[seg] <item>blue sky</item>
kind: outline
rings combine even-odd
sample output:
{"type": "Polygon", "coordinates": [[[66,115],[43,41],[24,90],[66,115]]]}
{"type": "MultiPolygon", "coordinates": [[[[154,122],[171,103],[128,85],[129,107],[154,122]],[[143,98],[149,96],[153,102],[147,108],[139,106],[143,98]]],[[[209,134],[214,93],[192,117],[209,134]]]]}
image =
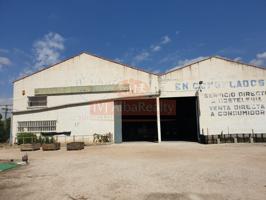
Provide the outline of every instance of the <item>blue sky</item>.
{"type": "Polygon", "coordinates": [[[0,104],[10,101],[12,97],[12,80],[69,57],[84,51],[119,61],[155,72],[161,72],[176,66],[182,65],[207,56],[218,55],[249,63],[266,66],[266,0],[237,1],[205,0],[201,1],[183,0],[155,1],[145,0],[105,0],[77,1],[73,0],[63,1],[55,0],[51,1],[23,0],[25,1],[0,0],[0,104]]]}

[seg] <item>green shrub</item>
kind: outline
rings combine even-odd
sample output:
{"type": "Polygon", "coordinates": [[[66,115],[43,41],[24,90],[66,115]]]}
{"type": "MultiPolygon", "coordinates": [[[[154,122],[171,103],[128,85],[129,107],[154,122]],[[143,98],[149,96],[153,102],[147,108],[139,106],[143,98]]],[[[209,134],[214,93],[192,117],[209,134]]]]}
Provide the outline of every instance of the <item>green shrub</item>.
{"type": "Polygon", "coordinates": [[[40,135],[37,140],[39,142],[37,143],[43,144],[44,142],[44,138],[40,135]]]}
{"type": "Polygon", "coordinates": [[[49,142],[49,137],[45,136],[44,138],[44,142],[45,144],[49,144],[50,140],[49,142]]]}
{"type": "Polygon", "coordinates": [[[11,122],[10,118],[9,118],[5,120],[1,120],[0,118],[0,142],[7,142],[9,140],[10,134],[10,120],[11,122]]]}
{"type": "Polygon", "coordinates": [[[50,143],[54,143],[54,138],[52,137],[51,136],[50,143]]]}
{"type": "Polygon", "coordinates": [[[51,144],[55,142],[53,137],[45,136],[43,139],[43,143],[47,144],[51,144]]]}
{"type": "Polygon", "coordinates": [[[17,136],[17,142],[19,145],[25,143],[23,144],[28,143],[34,143],[38,142],[37,139],[37,138],[36,134],[27,132],[23,132],[25,133],[19,133],[17,136]]]}

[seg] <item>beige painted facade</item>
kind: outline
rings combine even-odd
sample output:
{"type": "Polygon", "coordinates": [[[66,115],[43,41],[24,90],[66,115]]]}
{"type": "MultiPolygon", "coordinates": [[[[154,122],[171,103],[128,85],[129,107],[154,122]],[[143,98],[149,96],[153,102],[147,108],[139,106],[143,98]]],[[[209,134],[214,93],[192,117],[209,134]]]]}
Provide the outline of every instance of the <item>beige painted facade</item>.
{"type": "Polygon", "coordinates": [[[158,97],[163,98],[193,96],[197,96],[199,100],[198,108],[199,128],[199,134],[244,133],[248,133],[257,132],[266,133],[266,70],[261,68],[231,61],[217,57],[212,57],[196,63],[159,75],[153,74],[94,56],[84,53],[67,60],[29,76],[21,79],[14,82],[14,94],[12,128],[13,142],[18,132],[18,122],[25,121],[56,120],[57,124],[56,129],[57,132],[71,131],[71,135],[90,136],[95,133],[105,133],[110,132],[115,136],[115,131],[114,102],[119,99],[138,98],[154,98],[158,97]],[[47,97],[47,107],[29,108],[28,103],[28,96],[35,96],[34,89],[39,88],[70,87],[87,86],[113,85],[129,85],[129,91],[125,92],[92,93],[69,95],[53,95],[47,97]],[[199,87],[199,81],[203,81],[200,88],[199,87]]]}
{"type": "Polygon", "coordinates": [[[58,132],[71,131],[71,135],[84,136],[91,136],[95,133],[106,133],[110,132],[114,135],[114,114],[113,109],[114,100],[128,97],[129,98],[136,96],[151,95],[158,94],[159,88],[157,75],[152,74],[103,59],[84,53],[70,59],[20,80],[14,82],[13,101],[13,114],[12,131],[13,141],[15,141],[16,134],[18,133],[18,122],[23,121],[33,121],[56,120],[57,124],[56,131],[58,132]],[[47,97],[47,107],[28,108],[28,96],[34,96],[35,88],[63,87],[101,85],[107,85],[109,84],[129,84],[130,91],[126,92],[94,93],[86,94],[50,96],[47,97]],[[42,111],[47,108],[51,109],[48,111],[42,111]]]}
{"type": "Polygon", "coordinates": [[[219,58],[214,57],[168,73],[161,76],[160,79],[161,97],[184,96],[197,96],[197,92],[198,90],[199,102],[199,122],[201,134],[208,134],[247,133],[266,133],[266,70],[259,68],[225,60],[219,58]],[[199,90],[199,81],[203,81],[201,92],[199,90]]]}

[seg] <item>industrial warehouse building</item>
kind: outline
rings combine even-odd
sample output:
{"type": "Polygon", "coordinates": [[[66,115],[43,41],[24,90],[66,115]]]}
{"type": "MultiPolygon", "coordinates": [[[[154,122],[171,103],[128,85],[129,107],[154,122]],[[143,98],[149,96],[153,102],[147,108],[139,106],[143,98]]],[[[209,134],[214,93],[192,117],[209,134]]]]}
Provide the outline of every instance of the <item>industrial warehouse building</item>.
{"type": "Polygon", "coordinates": [[[112,133],[115,144],[127,141],[201,141],[204,136],[211,136],[227,134],[259,134],[266,133],[266,70],[263,68],[233,61],[219,57],[210,57],[194,63],[160,74],[156,74],[85,53],[81,54],[27,76],[14,81],[14,87],[12,127],[13,142],[15,142],[17,134],[23,132],[41,133],[45,132],[53,134],[68,133],[66,137],[61,135],[65,140],[72,137],[89,137],[96,133],[101,134],[112,133]]]}

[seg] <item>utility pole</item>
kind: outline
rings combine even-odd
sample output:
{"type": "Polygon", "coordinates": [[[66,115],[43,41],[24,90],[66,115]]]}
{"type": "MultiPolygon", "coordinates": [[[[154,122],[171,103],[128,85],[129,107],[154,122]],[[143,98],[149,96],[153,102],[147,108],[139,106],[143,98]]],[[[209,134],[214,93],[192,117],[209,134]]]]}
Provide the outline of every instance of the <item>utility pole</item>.
{"type": "Polygon", "coordinates": [[[4,113],[4,120],[8,119],[7,118],[7,114],[13,110],[8,107],[12,106],[13,105],[5,104],[7,105],[0,105],[2,107],[4,107],[2,109],[4,113]]]}
{"type": "MultiPolygon", "coordinates": [[[[1,108],[2,106],[2,109],[4,116],[3,124],[4,128],[4,132],[7,132],[7,117],[8,113],[11,113],[12,111],[12,105],[8,104],[3,104],[5,105],[0,105],[1,108]]],[[[8,133],[9,135],[10,138],[11,133],[8,133]]],[[[2,119],[2,114],[1,117],[2,119]]]]}
{"type": "Polygon", "coordinates": [[[13,105],[7,104],[4,105],[0,105],[0,107],[4,107],[2,109],[4,113],[4,128],[6,131],[7,120],[6,122],[7,116],[7,114],[12,112],[12,109],[8,107],[11,107],[13,105]]]}

